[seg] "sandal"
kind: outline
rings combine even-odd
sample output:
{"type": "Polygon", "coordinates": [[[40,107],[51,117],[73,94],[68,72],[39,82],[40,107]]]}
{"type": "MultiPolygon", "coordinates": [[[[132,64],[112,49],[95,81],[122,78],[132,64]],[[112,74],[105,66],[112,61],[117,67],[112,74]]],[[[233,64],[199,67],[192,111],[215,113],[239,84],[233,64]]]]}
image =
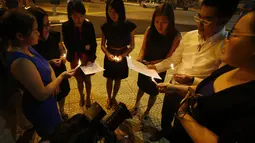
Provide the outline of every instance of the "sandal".
{"type": "Polygon", "coordinates": [[[110,110],[108,109],[111,109],[112,105],[111,101],[108,99],[107,98],[106,109],[110,110]]]}
{"type": "Polygon", "coordinates": [[[84,98],[84,96],[80,98],[80,104],[79,102],[80,107],[83,107],[85,103],[84,98]]]}
{"type": "Polygon", "coordinates": [[[88,99],[85,100],[85,104],[86,108],[89,108],[91,105],[91,100],[90,97],[88,101],[88,99]]]}
{"type": "Polygon", "coordinates": [[[138,111],[138,107],[136,106],[132,108],[130,112],[131,112],[132,116],[135,116],[136,115],[138,111]]]}
{"type": "Polygon", "coordinates": [[[146,111],[144,113],[140,118],[140,120],[147,120],[149,117],[149,113],[150,112],[146,111]]]}
{"type": "Polygon", "coordinates": [[[66,121],[69,117],[67,113],[63,112],[60,113],[60,114],[63,120],[66,121]]]}

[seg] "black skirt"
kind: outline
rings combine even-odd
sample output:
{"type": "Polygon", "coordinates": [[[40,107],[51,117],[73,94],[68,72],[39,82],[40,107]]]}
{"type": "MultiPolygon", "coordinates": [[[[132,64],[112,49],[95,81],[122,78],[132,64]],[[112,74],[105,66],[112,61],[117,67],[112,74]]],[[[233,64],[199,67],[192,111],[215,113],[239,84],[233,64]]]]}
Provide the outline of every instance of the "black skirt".
{"type": "MultiPolygon", "coordinates": [[[[107,78],[116,79],[124,79],[128,77],[128,69],[129,71],[128,67],[126,57],[123,57],[122,61],[117,63],[118,62],[112,61],[110,61],[107,57],[106,55],[104,58],[104,68],[105,70],[103,76],[107,78]]],[[[127,48],[122,49],[124,50],[114,50],[110,48],[107,48],[108,52],[115,56],[118,56],[124,53],[127,49],[127,48]]]]}
{"type": "MultiPolygon", "coordinates": [[[[60,90],[59,94],[57,96],[57,101],[59,101],[66,97],[69,93],[70,91],[70,85],[68,79],[63,79],[59,86],[60,90]]],[[[61,63],[59,67],[52,65],[52,67],[55,73],[56,77],[58,77],[62,72],[66,71],[66,67],[64,63],[61,63]]]]}
{"type": "MultiPolygon", "coordinates": [[[[150,79],[152,78],[145,75],[139,73],[138,75],[138,79],[137,84],[140,89],[146,93],[152,96],[155,96],[159,94],[159,92],[157,88],[155,83],[150,79]]],[[[157,79],[154,80],[158,83],[159,83],[163,82],[165,78],[166,74],[166,72],[161,72],[163,73],[159,73],[159,75],[162,79],[163,80],[157,79]]]]}

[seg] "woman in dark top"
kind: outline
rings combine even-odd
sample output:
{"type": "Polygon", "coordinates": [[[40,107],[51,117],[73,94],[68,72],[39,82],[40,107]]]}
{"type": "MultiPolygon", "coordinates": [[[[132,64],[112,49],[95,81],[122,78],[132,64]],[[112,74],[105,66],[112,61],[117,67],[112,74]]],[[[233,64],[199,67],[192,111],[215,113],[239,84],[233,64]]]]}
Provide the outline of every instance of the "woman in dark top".
{"type": "Polygon", "coordinates": [[[38,135],[44,139],[47,139],[54,131],[55,127],[61,123],[61,118],[58,112],[56,98],[52,95],[59,85],[63,79],[70,78],[74,74],[74,70],[69,72],[65,71],[56,78],[53,70],[46,60],[40,55],[30,46],[38,43],[39,36],[39,32],[37,30],[37,23],[34,17],[27,12],[23,10],[13,10],[8,12],[4,18],[3,23],[1,26],[3,35],[4,45],[8,47],[9,52],[8,57],[8,68],[11,75],[17,82],[20,86],[20,88],[24,91],[22,99],[22,106],[23,112],[26,117],[33,125],[38,135]],[[16,24],[19,23],[19,26],[16,24]]]}
{"type": "MultiPolygon", "coordinates": [[[[138,56],[137,60],[146,64],[155,64],[163,60],[168,57],[170,57],[175,50],[178,46],[181,39],[181,35],[180,34],[175,27],[174,20],[175,22],[174,13],[171,4],[163,4],[155,9],[152,19],[151,26],[146,30],[143,45],[138,56]]],[[[159,93],[155,83],[150,79],[152,78],[139,73],[138,78],[138,82],[137,82],[139,89],[137,95],[136,103],[132,111],[133,115],[135,115],[139,106],[139,102],[142,97],[144,92],[150,95],[147,108],[143,115],[140,119],[146,118],[155,102],[158,94],[159,93]]],[[[162,80],[155,79],[158,83],[163,82],[166,74],[166,72],[159,73],[162,80]]]]}
{"type": "MultiPolygon", "coordinates": [[[[80,60],[82,65],[88,65],[95,61],[96,57],[96,49],[97,45],[96,40],[94,28],[92,23],[86,19],[85,18],[85,8],[83,4],[79,1],[71,1],[69,5],[71,5],[71,9],[68,11],[71,12],[72,18],[72,20],[70,20],[62,24],[62,30],[64,42],[68,51],[67,56],[67,60],[71,63],[71,67],[72,69],[76,67],[78,65],[78,61],[80,60]]],[[[91,75],[85,75],[79,67],[75,75],[76,81],[77,79],[78,88],[80,96],[80,107],[84,106],[84,96],[85,96],[83,92],[84,87],[83,82],[85,82],[87,95],[86,98],[86,107],[89,107],[91,104],[90,93],[91,95],[91,75]]]]}
{"type": "Polygon", "coordinates": [[[130,21],[129,22],[126,18],[124,5],[122,0],[108,0],[106,6],[106,16],[107,22],[101,26],[102,33],[102,37],[101,46],[102,50],[105,54],[104,63],[104,69],[105,67],[104,75],[107,79],[106,87],[108,96],[107,105],[107,110],[117,103],[116,96],[120,87],[121,80],[128,77],[128,69],[126,57],[134,48],[134,33],[136,25],[130,21]],[[113,81],[115,81],[114,88],[112,87],[113,81]],[[111,93],[113,89],[113,94],[111,93]],[[106,47],[107,44],[107,49],[106,47]]]}
{"type": "MultiPolygon", "coordinates": [[[[254,135],[255,125],[255,101],[254,91],[255,83],[255,46],[254,48],[255,42],[255,11],[253,11],[241,18],[234,27],[225,43],[223,51],[222,61],[228,64],[216,71],[209,77],[201,82],[196,89],[195,93],[199,95],[193,104],[186,102],[180,107],[176,114],[176,121],[171,134],[169,138],[171,142],[196,142],[211,142],[230,143],[235,142],[254,143],[255,141],[254,135]],[[189,109],[192,106],[194,109],[192,113],[189,109]]],[[[172,87],[166,86],[158,85],[160,90],[166,90],[172,87]]],[[[189,91],[185,98],[186,99],[191,96],[189,91]]]]}
{"type": "MultiPolygon", "coordinates": [[[[66,51],[64,47],[60,41],[60,33],[58,32],[49,32],[50,28],[48,16],[46,12],[42,9],[38,7],[32,7],[27,10],[30,12],[35,16],[38,24],[38,30],[40,34],[39,40],[37,45],[33,46],[34,49],[47,60],[48,60],[54,71],[57,77],[58,76],[63,72],[66,71],[65,60],[66,62],[64,54],[66,55],[66,51]]],[[[59,92],[57,93],[56,94],[61,116],[65,121],[68,117],[68,116],[64,111],[65,97],[69,94],[70,88],[69,82],[68,79],[64,79],[59,86],[59,92]]]]}

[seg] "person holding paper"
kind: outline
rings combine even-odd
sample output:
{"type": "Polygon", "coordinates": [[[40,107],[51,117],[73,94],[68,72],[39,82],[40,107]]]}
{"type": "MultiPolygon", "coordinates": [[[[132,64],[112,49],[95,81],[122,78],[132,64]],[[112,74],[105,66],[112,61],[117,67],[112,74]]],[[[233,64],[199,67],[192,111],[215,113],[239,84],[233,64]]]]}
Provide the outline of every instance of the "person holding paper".
{"type": "Polygon", "coordinates": [[[126,19],[125,9],[124,4],[122,0],[108,0],[106,6],[106,16],[107,22],[101,26],[102,33],[102,37],[101,46],[102,50],[105,54],[104,63],[104,75],[107,79],[106,87],[108,96],[107,105],[107,109],[110,109],[112,106],[117,104],[116,97],[120,87],[121,80],[128,77],[128,68],[126,56],[128,56],[130,52],[134,49],[135,43],[134,35],[136,26],[134,23],[126,19]],[[113,85],[113,81],[115,81],[114,88],[113,85]],[[113,94],[111,93],[113,89],[113,94]]]}
{"type": "MultiPolygon", "coordinates": [[[[68,5],[69,7],[69,11],[67,11],[72,13],[67,15],[71,15],[71,19],[66,22],[62,24],[62,30],[64,42],[68,51],[67,55],[67,59],[71,64],[71,68],[74,69],[78,66],[80,60],[82,65],[88,65],[94,62],[96,58],[96,50],[97,46],[95,32],[93,25],[89,20],[85,19],[85,16],[86,10],[82,2],[78,1],[70,1],[68,5]]],[[[77,82],[79,94],[80,94],[80,106],[83,107],[84,103],[87,108],[91,106],[91,100],[90,98],[92,85],[91,84],[91,75],[85,75],[80,68],[77,68],[75,76],[77,82]],[[86,94],[86,99],[84,102],[84,96],[85,96],[83,92],[84,86],[83,82],[85,82],[87,96],[86,94]]]]}
{"type": "MultiPolygon", "coordinates": [[[[66,60],[65,56],[62,56],[67,52],[62,42],[60,42],[60,33],[58,32],[50,32],[50,28],[48,16],[46,12],[42,9],[38,7],[32,7],[27,10],[30,12],[35,16],[38,24],[38,31],[40,32],[40,36],[38,42],[38,44],[33,46],[34,49],[41,55],[46,59],[48,60],[52,67],[57,77],[58,76],[63,72],[67,70],[65,64],[66,60]]],[[[64,112],[65,97],[69,94],[70,90],[70,87],[68,79],[64,79],[59,86],[59,88],[56,92],[57,99],[61,116],[63,120],[67,120],[68,118],[68,114],[64,112]]]]}
{"type": "Polygon", "coordinates": [[[166,59],[161,62],[154,65],[150,65],[147,67],[155,69],[159,72],[165,71],[170,68],[171,63],[175,65],[176,72],[172,80],[171,84],[167,83],[166,84],[169,88],[169,92],[165,95],[163,104],[162,113],[162,119],[161,123],[162,131],[156,132],[150,139],[151,141],[155,141],[160,139],[161,137],[166,136],[171,132],[171,123],[173,119],[174,113],[179,104],[180,100],[184,97],[182,93],[186,93],[189,86],[196,86],[201,80],[207,77],[220,66],[221,62],[222,49],[224,45],[224,40],[227,35],[225,28],[226,23],[230,20],[235,11],[237,6],[238,0],[224,0],[226,1],[218,0],[204,0],[202,3],[201,8],[197,15],[193,18],[197,23],[198,30],[191,31],[184,35],[182,40],[181,40],[180,44],[171,57],[166,59]]]}
{"type": "MultiPolygon", "coordinates": [[[[255,125],[255,111],[254,113],[255,105],[255,94],[254,90],[255,84],[255,38],[255,11],[253,11],[240,18],[228,36],[225,42],[221,59],[226,64],[214,72],[200,83],[194,91],[190,88],[188,93],[182,101],[176,111],[175,118],[172,130],[168,137],[171,143],[241,143],[254,143],[255,141],[254,135],[255,125]]],[[[163,89],[164,91],[164,87],[160,86],[163,89]]]]}
{"type": "MultiPolygon", "coordinates": [[[[173,8],[170,4],[163,4],[155,9],[152,19],[151,25],[145,32],[143,44],[138,57],[137,60],[146,64],[154,64],[158,63],[168,57],[170,57],[177,47],[181,39],[181,36],[179,32],[175,27],[175,20],[173,8]]],[[[150,95],[146,111],[143,114],[141,119],[147,118],[151,109],[155,102],[159,92],[154,82],[152,82],[151,77],[139,73],[138,78],[138,82],[137,82],[139,89],[138,91],[135,105],[132,110],[133,116],[137,113],[139,102],[142,97],[144,92],[150,95]]],[[[159,72],[159,76],[163,79],[162,80],[156,79],[157,83],[163,82],[166,74],[165,70],[164,72],[159,72]]]]}

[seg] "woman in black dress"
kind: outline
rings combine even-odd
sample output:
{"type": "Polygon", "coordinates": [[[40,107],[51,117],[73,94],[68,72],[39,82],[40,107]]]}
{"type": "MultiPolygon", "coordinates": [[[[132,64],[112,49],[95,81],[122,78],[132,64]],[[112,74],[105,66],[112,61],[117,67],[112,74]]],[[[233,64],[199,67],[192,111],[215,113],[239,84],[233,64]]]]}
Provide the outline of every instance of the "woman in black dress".
{"type": "MultiPolygon", "coordinates": [[[[93,25],[89,20],[85,19],[85,15],[86,11],[84,6],[82,2],[78,1],[70,1],[68,5],[69,7],[69,11],[67,12],[71,12],[67,15],[71,15],[71,19],[70,19],[66,22],[62,24],[62,31],[64,42],[68,51],[67,55],[67,59],[71,64],[71,68],[73,69],[78,65],[78,61],[80,60],[82,65],[86,65],[90,64],[94,62],[96,58],[96,50],[97,46],[95,33],[93,25]]],[[[91,75],[85,75],[80,68],[76,70],[75,76],[77,83],[80,96],[80,106],[83,107],[85,103],[86,107],[89,107],[91,104],[91,100],[90,98],[92,85],[91,87],[91,75]],[[84,83],[85,81],[87,95],[86,96],[86,100],[84,100],[84,96],[85,96],[83,91],[84,87],[84,83]]]]}
{"type": "Polygon", "coordinates": [[[134,48],[135,43],[134,38],[134,33],[136,25],[130,21],[129,22],[126,18],[124,5],[122,0],[108,0],[106,7],[106,14],[107,22],[101,26],[102,32],[102,39],[101,46],[102,50],[105,54],[104,63],[104,69],[105,67],[104,75],[107,79],[106,87],[108,96],[107,105],[107,109],[110,109],[113,105],[117,103],[116,99],[115,99],[120,87],[121,80],[128,77],[128,69],[126,57],[134,48]],[[112,86],[115,80],[114,89],[112,86]],[[113,94],[111,93],[113,89],[113,94]]]}
{"type": "MultiPolygon", "coordinates": [[[[57,77],[58,76],[63,72],[67,70],[65,64],[66,60],[64,54],[66,54],[66,50],[63,45],[60,41],[60,33],[58,32],[50,32],[50,28],[48,16],[46,12],[42,9],[38,7],[32,7],[27,10],[30,12],[35,16],[38,24],[38,30],[40,33],[40,38],[37,45],[33,46],[34,49],[47,60],[48,60],[54,71],[57,77]]],[[[64,112],[65,97],[69,94],[70,90],[70,87],[68,79],[64,79],[59,86],[59,89],[56,91],[58,104],[59,106],[61,116],[64,120],[68,119],[68,115],[64,112]]]]}
{"type": "MultiPolygon", "coordinates": [[[[146,30],[144,37],[144,41],[137,60],[142,62],[145,64],[154,64],[158,63],[168,57],[170,57],[175,50],[178,46],[181,39],[181,35],[180,34],[175,27],[174,20],[175,22],[174,13],[171,4],[164,4],[158,7],[157,7],[153,15],[152,20],[151,26],[146,30]]],[[[159,93],[155,83],[150,79],[152,78],[139,73],[138,78],[138,82],[137,82],[139,89],[137,95],[136,103],[132,111],[133,115],[135,115],[139,106],[139,102],[142,97],[144,92],[150,95],[148,103],[147,108],[142,118],[147,117],[148,114],[155,102],[158,94],[159,93]]],[[[158,73],[163,80],[154,79],[158,82],[163,82],[166,74],[166,72],[158,73]]]]}

